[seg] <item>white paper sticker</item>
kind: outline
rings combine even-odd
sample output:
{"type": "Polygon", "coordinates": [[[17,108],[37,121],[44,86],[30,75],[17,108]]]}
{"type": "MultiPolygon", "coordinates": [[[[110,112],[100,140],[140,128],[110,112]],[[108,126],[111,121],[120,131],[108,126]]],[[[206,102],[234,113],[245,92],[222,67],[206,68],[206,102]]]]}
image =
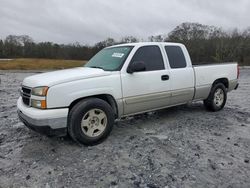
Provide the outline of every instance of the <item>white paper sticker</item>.
{"type": "Polygon", "coordinates": [[[112,57],[122,58],[124,55],[123,53],[114,53],[113,52],[112,57]]]}

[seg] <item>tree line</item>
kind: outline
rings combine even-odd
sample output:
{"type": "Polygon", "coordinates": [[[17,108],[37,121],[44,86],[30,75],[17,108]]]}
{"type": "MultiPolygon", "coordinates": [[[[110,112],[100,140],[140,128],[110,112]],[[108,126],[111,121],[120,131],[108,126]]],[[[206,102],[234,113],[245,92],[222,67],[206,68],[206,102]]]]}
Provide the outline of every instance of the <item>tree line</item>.
{"type": "Polygon", "coordinates": [[[192,61],[197,64],[216,62],[229,62],[236,61],[243,65],[250,65],[250,28],[240,31],[236,29],[230,32],[214,26],[210,26],[197,23],[182,23],[173,29],[172,31],[165,35],[150,36],[147,40],[140,40],[132,36],[123,37],[122,39],[118,40],[111,38],[106,39],[91,46],[89,45],[82,45],[78,43],[68,44],[59,44],[51,42],[41,42],[37,43],[30,37],[26,35],[17,36],[13,35],[9,35],[4,39],[0,39],[0,58],[38,58],[61,59],[84,60],[88,60],[99,51],[105,47],[117,44],[125,43],[129,43],[141,41],[162,42],[179,42],[185,44],[189,51],[192,61]]]}

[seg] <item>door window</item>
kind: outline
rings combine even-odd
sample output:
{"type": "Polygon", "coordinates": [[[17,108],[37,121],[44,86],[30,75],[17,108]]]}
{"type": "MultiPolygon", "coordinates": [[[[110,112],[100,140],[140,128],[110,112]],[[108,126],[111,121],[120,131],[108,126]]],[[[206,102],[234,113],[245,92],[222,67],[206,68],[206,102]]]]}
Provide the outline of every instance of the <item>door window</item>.
{"type": "Polygon", "coordinates": [[[177,46],[165,46],[165,50],[167,54],[170,66],[170,67],[175,69],[176,68],[185,68],[186,66],[186,60],[182,50],[181,47],[177,46]]]}
{"type": "Polygon", "coordinates": [[[136,52],[131,61],[132,62],[140,61],[145,63],[146,69],[146,71],[152,71],[165,69],[164,66],[164,64],[161,52],[159,47],[157,46],[142,46],[144,47],[140,47],[136,52]]]}

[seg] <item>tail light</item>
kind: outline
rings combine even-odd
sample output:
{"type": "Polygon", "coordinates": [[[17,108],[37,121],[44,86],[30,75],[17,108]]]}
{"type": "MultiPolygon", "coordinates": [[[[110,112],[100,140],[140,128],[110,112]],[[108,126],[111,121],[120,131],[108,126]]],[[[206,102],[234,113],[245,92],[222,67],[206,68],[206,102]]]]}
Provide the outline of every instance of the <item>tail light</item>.
{"type": "Polygon", "coordinates": [[[237,80],[239,77],[240,72],[239,69],[239,65],[237,63],[237,80]]]}

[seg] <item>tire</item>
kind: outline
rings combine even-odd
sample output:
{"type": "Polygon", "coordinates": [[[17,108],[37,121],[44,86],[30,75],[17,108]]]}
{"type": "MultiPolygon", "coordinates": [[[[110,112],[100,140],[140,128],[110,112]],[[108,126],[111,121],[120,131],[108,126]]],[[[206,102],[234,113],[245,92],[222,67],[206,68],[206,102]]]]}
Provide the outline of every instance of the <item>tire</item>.
{"type": "Polygon", "coordinates": [[[68,132],[71,138],[77,142],[81,144],[88,145],[95,145],[100,143],[106,139],[109,135],[113,127],[114,121],[114,114],[113,110],[110,105],[106,102],[100,99],[96,98],[87,98],[89,99],[84,99],[76,104],[69,112],[68,125],[68,132]]]}
{"type": "Polygon", "coordinates": [[[215,112],[221,110],[225,106],[227,98],[227,91],[225,85],[221,83],[218,83],[214,84],[207,99],[204,100],[204,106],[205,106],[207,110],[215,112]]]}

